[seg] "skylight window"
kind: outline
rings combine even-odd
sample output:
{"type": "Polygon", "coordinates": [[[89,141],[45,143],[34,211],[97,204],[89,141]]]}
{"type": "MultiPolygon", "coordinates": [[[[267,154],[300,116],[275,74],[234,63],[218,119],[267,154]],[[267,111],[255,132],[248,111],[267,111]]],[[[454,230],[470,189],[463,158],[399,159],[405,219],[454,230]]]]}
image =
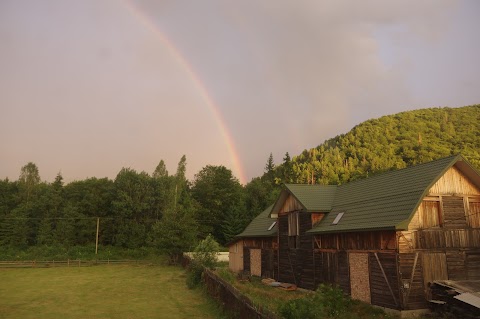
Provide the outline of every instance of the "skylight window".
{"type": "Polygon", "coordinates": [[[339,212],[332,223],[332,225],[334,225],[338,224],[338,223],[343,216],[344,214],[344,212],[340,212],[340,214],[339,212]]]}
{"type": "Polygon", "coordinates": [[[276,221],[274,221],[270,226],[268,229],[269,232],[276,224],[276,221]]]}

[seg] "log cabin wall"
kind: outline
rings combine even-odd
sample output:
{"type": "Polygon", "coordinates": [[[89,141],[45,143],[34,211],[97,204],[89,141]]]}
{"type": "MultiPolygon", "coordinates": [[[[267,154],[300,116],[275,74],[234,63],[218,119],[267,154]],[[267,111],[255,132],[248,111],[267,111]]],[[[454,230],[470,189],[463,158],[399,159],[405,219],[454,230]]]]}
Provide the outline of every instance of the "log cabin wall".
{"type": "Polygon", "coordinates": [[[457,168],[452,167],[431,187],[409,223],[408,230],[397,233],[400,287],[402,294],[402,306],[406,309],[412,309],[427,308],[426,299],[430,299],[429,283],[435,280],[447,279],[452,280],[477,280],[480,276],[480,190],[472,183],[457,168]]]}

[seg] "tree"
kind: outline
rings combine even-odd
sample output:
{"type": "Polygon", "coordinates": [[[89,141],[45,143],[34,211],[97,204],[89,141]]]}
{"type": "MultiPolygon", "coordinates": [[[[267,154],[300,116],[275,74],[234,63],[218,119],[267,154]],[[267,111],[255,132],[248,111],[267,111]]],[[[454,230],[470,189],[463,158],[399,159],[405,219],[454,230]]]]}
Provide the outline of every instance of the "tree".
{"type": "Polygon", "coordinates": [[[168,177],[168,172],[166,168],[165,164],[163,160],[160,160],[160,161],[155,170],[153,173],[153,178],[157,178],[168,177]]]}
{"type": "Polygon", "coordinates": [[[225,220],[227,212],[232,211],[236,211],[245,212],[243,188],[237,179],[233,176],[231,171],[223,166],[214,166],[208,165],[195,175],[192,191],[193,198],[199,203],[200,207],[197,217],[200,222],[201,219],[201,234],[206,235],[211,233],[218,242],[225,244],[226,240],[221,226],[225,220]]]}
{"type": "Polygon", "coordinates": [[[221,225],[224,238],[226,243],[228,243],[234,239],[236,235],[241,233],[248,223],[246,216],[237,210],[233,210],[226,212],[226,215],[222,225],[221,225]]]}
{"type": "Polygon", "coordinates": [[[153,226],[151,235],[152,237],[151,241],[153,246],[157,248],[161,252],[169,256],[170,261],[172,264],[176,264],[183,253],[191,250],[195,244],[197,236],[197,228],[198,226],[192,212],[181,210],[179,211],[171,211],[164,213],[161,220],[156,222],[153,226]]]}
{"type": "Polygon", "coordinates": [[[137,173],[134,169],[123,168],[116,177],[114,184],[115,187],[114,198],[112,202],[112,206],[117,217],[116,224],[115,244],[123,247],[136,248],[145,244],[148,231],[153,223],[154,211],[153,206],[154,202],[153,195],[153,190],[149,175],[145,172],[137,173]]]}
{"type": "Polygon", "coordinates": [[[40,179],[38,167],[34,163],[30,162],[22,167],[21,172],[19,179],[19,185],[21,188],[23,196],[22,196],[25,202],[28,202],[33,194],[37,185],[40,183],[40,179]]]}
{"type": "Polygon", "coordinates": [[[265,166],[265,172],[263,177],[262,178],[269,182],[273,184],[275,180],[275,166],[272,153],[270,153],[269,157],[265,166]]]}

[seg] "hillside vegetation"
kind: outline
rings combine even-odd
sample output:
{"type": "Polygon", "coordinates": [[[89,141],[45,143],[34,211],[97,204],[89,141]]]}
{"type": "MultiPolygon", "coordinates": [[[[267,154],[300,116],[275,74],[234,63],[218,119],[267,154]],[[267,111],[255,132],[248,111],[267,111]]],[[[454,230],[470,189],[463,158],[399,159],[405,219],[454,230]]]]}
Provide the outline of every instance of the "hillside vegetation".
{"type": "Polygon", "coordinates": [[[480,104],[458,108],[431,108],[404,112],[366,121],[354,127],[351,131],[328,140],[316,147],[309,150],[305,150],[289,162],[288,155],[283,163],[275,168],[276,184],[287,182],[302,183],[335,184],[341,184],[387,170],[398,169],[417,164],[460,153],[479,170],[480,166],[480,104]]]}

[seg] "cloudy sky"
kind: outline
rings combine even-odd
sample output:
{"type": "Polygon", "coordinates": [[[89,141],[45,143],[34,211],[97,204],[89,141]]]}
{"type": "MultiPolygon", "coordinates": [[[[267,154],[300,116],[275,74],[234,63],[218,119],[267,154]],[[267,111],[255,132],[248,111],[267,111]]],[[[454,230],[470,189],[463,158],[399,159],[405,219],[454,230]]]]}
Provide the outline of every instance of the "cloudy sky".
{"type": "Polygon", "coordinates": [[[230,1],[220,0],[186,1],[72,0],[0,0],[0,178],[17,179],[22,166],[31,161],[38,165],[43,180],[51,181],[60,170],[67,182],[92,177],[114,177],[123,166],[151,173],[162,158],[172,174],[181,156],[186,154],[189,179],[205,165],[225,165],[244,183],[261,174],[271,151],[277,164],[281,162],[285,152],[295,155],[351,128],[364,120],[412,109],[442,106],[456,107],[480,103],[480,0],[325,1],[255,0],[230,1]]]}

